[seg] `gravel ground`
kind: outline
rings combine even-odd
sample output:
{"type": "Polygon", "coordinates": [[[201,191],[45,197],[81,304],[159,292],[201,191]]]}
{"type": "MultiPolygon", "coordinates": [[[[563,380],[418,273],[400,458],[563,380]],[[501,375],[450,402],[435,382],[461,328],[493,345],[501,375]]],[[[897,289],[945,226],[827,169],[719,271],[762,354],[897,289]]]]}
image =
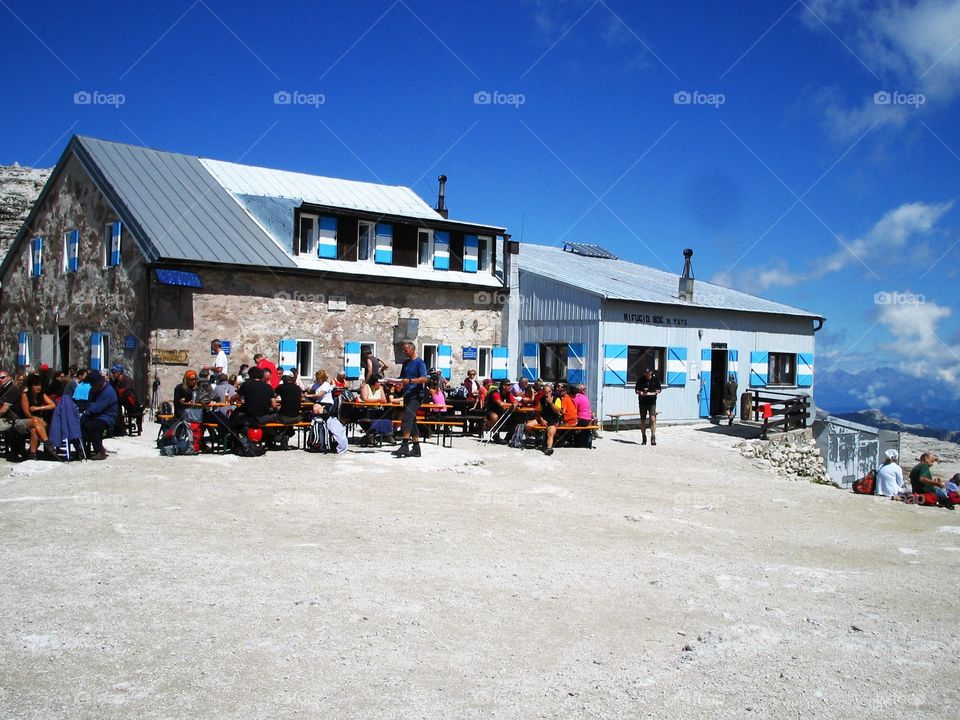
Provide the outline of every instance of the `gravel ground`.
{"type": "Polygon", "coordinates": [[[553,457],[458,439],[453,450],[427,445],[420,460],[395,460],[384,450],[354,449],[344,457],[275,452],[257,460],[215,456],[160,458],[152,447],[153,432],[107,443],[117,453],[105,462],[0,464],[0,718],[825,718],[956,717],[960,701],[955,672],[960,643],[954,603],[960,566],[960,511],[913,507],[781,477],[746,460],[733,448],[739,429],[698,425],[661,428],[658,447],[640,446],[638,431],[607,433],[594,450],[559,449],[553,457]]]}

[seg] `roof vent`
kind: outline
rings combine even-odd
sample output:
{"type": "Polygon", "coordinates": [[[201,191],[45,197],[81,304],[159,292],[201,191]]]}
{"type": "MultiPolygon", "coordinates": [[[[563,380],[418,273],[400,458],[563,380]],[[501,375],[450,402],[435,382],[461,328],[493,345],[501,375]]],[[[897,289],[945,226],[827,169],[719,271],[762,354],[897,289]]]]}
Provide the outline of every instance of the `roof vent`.
{"type": "Polygon", "coordinates": [[[447,179],[446,175],[440,175],[438,178],[439,183],[438,198],[437,205],[435,209],[443,218],[447,219],[449,215],[448,209],[446,208],[445,201],[445,187],[447,179]]]}
{"type": "Polygon", "coordinates": [[[691,259],[693,255],[693,250],[688,248],[683,251],[684,261],[684,265],[683,272],[679,281],[679,289],[678,298],[692,303],[694,290],[694,278],[691,259]]]}
{"type": "Polygon", "coordinates": [[[564,251],[586,257],[601,259],[619,259],[616,255],[595,244],[586,244],[582,243],[566,242],[563,248],[564,251]]]}

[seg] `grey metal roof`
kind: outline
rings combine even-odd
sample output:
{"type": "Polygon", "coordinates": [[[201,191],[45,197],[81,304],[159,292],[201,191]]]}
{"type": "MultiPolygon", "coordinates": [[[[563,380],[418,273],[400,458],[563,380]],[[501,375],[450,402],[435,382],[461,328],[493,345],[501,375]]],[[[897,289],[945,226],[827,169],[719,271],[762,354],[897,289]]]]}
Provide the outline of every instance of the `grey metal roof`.
{"type": "Polygon", "coordinates": [[[153,262],[166,259],[291,268],[297,267],[293,261],[256,223],[227,190],[214,179],[197,157],[160,151],[85,137],[76,137],[74,146],[80,159],[99,182],[124,221],[132,226],[147,258],[153,262]]]}
{"type": "Polygon", "coordinates": [[[606,259],[586,257],[565,251],[561,248],[523,243],[516,259],[519,271],[534,273],[583,290],[606,299],[696,307],[821,318],[821,315],[699,280],[695,281],[693,302],[678,299],[679,274],[674,274],[620,259],[606,259]]]}

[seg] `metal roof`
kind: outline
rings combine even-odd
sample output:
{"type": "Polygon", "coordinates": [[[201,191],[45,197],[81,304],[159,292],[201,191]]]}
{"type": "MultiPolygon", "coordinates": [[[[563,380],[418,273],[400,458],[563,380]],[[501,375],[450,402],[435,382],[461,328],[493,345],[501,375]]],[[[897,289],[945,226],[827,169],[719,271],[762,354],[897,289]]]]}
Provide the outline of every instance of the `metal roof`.
{"type": "Polygon", "coordinates": [[[678,299],[679,275],[620,259],[591,258],[565,251],[561,248],[523,243],[516,258],[519,272],[527,272],[550,278],[564,284],[578,288],[606,299],[671,305],[822,318],[817,314],[699,280],[695,280],[693,301],[689,302],[678,299]]]}
{"type": "Polygon", "coordinates": [[[408,187],[383,185],[231,163],[203,158],[199,161],[223,187],[233,194],[293,199],[299,204],[306,203],[382,214],[442,221],[443,217],[408,187]]]}
{"type": "Polygon", "coordinates": [[[100,185],[124,221],[132,227],[149,261],[168,259],[287,268],[297,267],[292,259],[256,223],[195,157],[84,137],[76,137],[75,146],[78,156],[100,185]]]}

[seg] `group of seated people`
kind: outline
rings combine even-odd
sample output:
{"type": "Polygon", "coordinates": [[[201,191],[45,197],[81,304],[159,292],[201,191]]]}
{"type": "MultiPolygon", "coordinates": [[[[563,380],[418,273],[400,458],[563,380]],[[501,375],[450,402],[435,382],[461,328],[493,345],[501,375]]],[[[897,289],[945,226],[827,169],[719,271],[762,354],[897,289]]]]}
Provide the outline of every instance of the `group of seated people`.
{"type": "Polygon", "coordinates": [[[902,467],[898,464],[899,454],[895,449],[886,450],[883,463],[876,473],[876,494],[911,503],[934,504],[952,510],[960,501],[960,473],[956,473],[948,480],[933,475],[932,466],[939,460],[934,452],[923,452],[908,476],[911,488],[907,489],[902,467]]]}
{"type": "Polygon", "coordinates": [[[128,416],[134,424],[142,425],[142,408],[134,395],[132,381],[119,363],[112,366],[110,380],[100,370],[72,367],[66,372],[52,370],[43,363],[36,372],[22,372],[15,376],[0,368],[0,431],[5,434],[6,459],[11,461],[36,460],[42,448],[44,458],[61,461],[70,456],[71,447],[78,456],[100,461],[108,457],[103,445],[103,437],[124,432],[124,417],[128,416]]]}

